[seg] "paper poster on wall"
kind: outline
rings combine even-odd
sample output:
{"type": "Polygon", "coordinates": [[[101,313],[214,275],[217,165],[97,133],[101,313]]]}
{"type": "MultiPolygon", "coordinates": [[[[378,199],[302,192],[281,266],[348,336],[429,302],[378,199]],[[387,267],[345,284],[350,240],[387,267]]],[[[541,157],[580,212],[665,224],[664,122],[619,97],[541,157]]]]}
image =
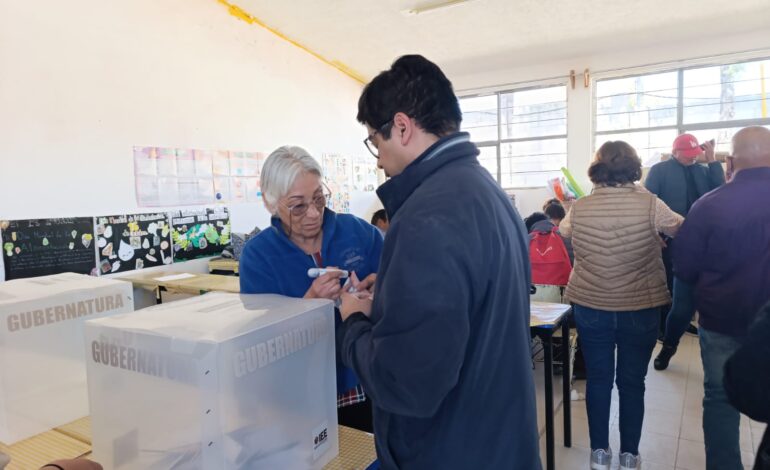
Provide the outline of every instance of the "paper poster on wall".
{"type": "Polygon", "coordinates": [[[259,181],[260,171],[265,158],[264,153],[252,152],[214,151],[193,149],[150,147],[134,147],[135,188],[137,204],[141,207],[152,207],[207,204],[215,202],[257,202],[261,196],[259,181]]]}
{"type": "Polygon", "coordinates": [[[321,164],[325,181],[332,193],[332,199],[326,203],[334,211],[340,213],[350,213],[350,207],[351,159],[349,157],[338,154],[322,154],[321,164]]]}
{"type": "Polygon", "coordinates": [[[84,274],[95,274],[96,262],[94,251],[93,217],[16,220],[0,222],[5,278],[9,280],[69,272],[84,274]]]}
{"type": "Polygon", "coordinates": [[[352,158],[352,190],[357,191],[372,192],[376,190],[379,185],[377,169],[377,161],[370,155],[359,155],[352,158]]]}
{"type": "Polygon", "coordinates": [[[96,217],[96,239],[98,254],[98,267],[101,274],[121,272],[168,264],[172,263],[170,229],[167,213],[150,213],[144,214],[105,216],[96,217]]]}
{"type": "Polygon", "coordinates": [[[173,248],[173,258],[175,262],[220,255],[222,251],[231,241],[231,230],[228,209],[223,207],[219,207],[177,211],[170,213],[171,229],[173,248]]]}

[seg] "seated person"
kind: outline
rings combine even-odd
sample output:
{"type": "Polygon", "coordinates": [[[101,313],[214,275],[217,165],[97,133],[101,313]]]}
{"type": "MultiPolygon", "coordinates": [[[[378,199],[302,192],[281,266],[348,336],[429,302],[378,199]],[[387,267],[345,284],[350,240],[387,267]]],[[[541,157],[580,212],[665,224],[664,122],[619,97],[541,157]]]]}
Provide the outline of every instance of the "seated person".
{"type": "Polygon", "coordinates": [[[559,226],[559,225],[566,215],[565,209],[561,202],[556,199],[548,200],[544,206],[543,211],[549,219],[555,226],[559,226]]]}
{"type": "MultiPolygon", "coordinates": [[[[323,183],[320,165],[301,147],[285,146],[276,150],[267,158],[261,173],[261,183],[265,207],[272,213],[271,225],[246,243],[239,263],[241,294],[271,293],[300,298],[323,298],[337,301],[342,291],[341,272],[330,272],[313,279],[307,276],[309,268],[334,267],[351,272],[350,282],[357,290],[369,290],[373,284],[378,269],[383,240],[376,228],[360,218],[347,214],[337,214],[325,206],[332,195],[323,183]]],[[[372,409],[358,378],[352,370],[338,363],[337,370],[338,410],[339,424],[372,432],[372,409]]],[[[335,321],[338,327],[341,319],[335,310],[335,321]]]]}
{"type": "Polygon", "coordinates": [[[380,209],[374,213],[371,219],[371,224],[375,226],[384,237],[389,227],[389,221],[385,209],[380,209]]]}
{"type": "Polygon", "coordinates": [[[541,221],[545,221],[549,218],[542,212],[535,212],[524,219],[525,226],[528,233],[531,233],[533,225],[541,221]]]}
{"type": "Polygon", "coordinates": [[[536,212],[525,219],[525,224],[529,233],[532,234],[537,232],[542,233],[548,233],[552,231],[556,228],[567,252],[571,265],[574,264],[574,254],[572,244],[570,239],[563,236],[558,230],[559,225],[566,215],[564,208],[555,198],[546,202],[544,213],[536,212]]]}

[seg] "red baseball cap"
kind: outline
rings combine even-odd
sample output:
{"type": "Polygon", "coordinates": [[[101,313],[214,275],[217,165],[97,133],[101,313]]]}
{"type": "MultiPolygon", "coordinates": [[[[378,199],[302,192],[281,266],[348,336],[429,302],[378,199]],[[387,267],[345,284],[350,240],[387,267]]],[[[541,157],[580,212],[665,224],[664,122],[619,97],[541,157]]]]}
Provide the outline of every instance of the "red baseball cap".
{"type": "Polygon", "coordinates": [[[675,155],[678,153],[682,156],[689,158],[698,157],[703,151],[700,147],[697,139],[693,135],[685,133],[678,136],[673,143],[672,153],[675,155]]]}

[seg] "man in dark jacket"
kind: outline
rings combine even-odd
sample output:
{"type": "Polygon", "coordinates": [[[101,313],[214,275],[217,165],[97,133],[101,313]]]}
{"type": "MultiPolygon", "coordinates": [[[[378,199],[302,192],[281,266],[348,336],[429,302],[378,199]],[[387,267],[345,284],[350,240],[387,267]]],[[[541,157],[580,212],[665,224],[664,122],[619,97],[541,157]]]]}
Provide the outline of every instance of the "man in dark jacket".
{"type": "Polygon", "coordinates": [[[674,140],[671,159],[653,165],[645,181],[645,187],[651,192],[655,194],[674,211],[685,217],[694,202],[705,194],[725,183],[725,175],[721,163],[716,161],[713,141],[705,142],[702,147],[694,136],[690,134],[681,134],[674,140]],[[706,158],[707,166],[696,163],[697,158],[703,154],[706,158]]]}
{"type": "MultiPolygon", "coordinates": [[[[701,146],[692,134],[681,134],[674,141],[672,151],[673,157],[652,167],[645,181],[645,187],[674,211],[685,217],[696,200],[705,194],[725,183],[725,175],[721,163],[715,160],[714,141],[708,141],[701,146]],[[705,156],[707,168],[695,162],[701,155],[705,156]]],[[[695,312],[692,296],[693,287],[674,275],[671,260],[671,246],[675,241],[667,238],[668,246],[664,249],[663,254],[668,286],[673,298],[673,305],[661,308],[661,338],[664,344],[654,363],[656,370],[665,370],[677,349],[680,338],[688,328],[693,334],[698,331],[689,324],[695,312]]]]}
{"type": "Polygon", "coordinates": [[[770,130],[757,126],[740,130],[733,138],[733,155],[736,173],[732,181],[700,199],[693,207],[677,235],[673,256],[676,277],[695,287],[695,301],[699,314],[699,337],[704,376],[703,424],[707,470],[742,470],[739,440],[740,413],[728,402],[723,383],[724,364],[742,344],[757,313],[770,299],[770,205],[765,202],[770,200],[770,130]]]}
{"type": "Polygon", "coordinates": [[[531,369],[529,323],[529,274],[527,239],[523,224],[508,198],[477,160],[478,150],[466,133],[458,132],[462,114],[450,83],[438,67],[421,56],[403,56],[366,86],[359,102],[358,120],[368,127],[367,145],[391,179],[377,190],[391,222],[374,288],[374,301],[369,296],[344,294],[340,310],[344,323],[337,336],[341,359],[356,371],[373,402],[376,447],[383,470],[498,468],[529,470],[540,468],[533,375],[531,369]]]}
{"type": "MultiPolygon", "coordinates": [[[[749,328],[747,337],[742,345],[727,361],[724,371],[724,388],[731,403],[738,411],[759,422],[770,423],[770,402],[767,398],[767,393],[770,388],[770,336],[770,304],[767,304],[757,316],[755,323],[749,328]]],[[[753,470],[770,470],[770,429],[766,429],[759,447],[756,451],[756,457],[753,470]]]]}

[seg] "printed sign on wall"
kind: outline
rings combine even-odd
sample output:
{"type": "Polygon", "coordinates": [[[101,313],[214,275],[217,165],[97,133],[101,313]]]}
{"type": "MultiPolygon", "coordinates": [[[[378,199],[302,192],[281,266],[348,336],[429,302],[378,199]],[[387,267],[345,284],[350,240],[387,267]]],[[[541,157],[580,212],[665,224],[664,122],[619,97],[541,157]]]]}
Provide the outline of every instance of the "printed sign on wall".
{"type": "Polygon", "coordinates": [[[184,261],[203,257],[216,256],[231,242],[229,214],[226,207],[217,207],[194,210],[187,210],[177,211],[170,214],[171,223],[174,261],[184,261]]]}
{"type": "Polygon", "coordinates": [[[128,271],[148,267],[165,265],[172,262],[170,235],[170,228],[166,213],[149,213],[145,214],[107,216],[97,217],[96,228],[97,243],[99,258],[98,267],[102,274],[128,271]]]}
{"type": "Polygon", "coordinates": [[[93,218],[88,217],[80,218],[32,219],[0,222],[0,229],[2,229],[2,242],[5,279],[9,280],[69,272],[84,274],[95,274],[95,258],[93,242],[93,218]]]}

